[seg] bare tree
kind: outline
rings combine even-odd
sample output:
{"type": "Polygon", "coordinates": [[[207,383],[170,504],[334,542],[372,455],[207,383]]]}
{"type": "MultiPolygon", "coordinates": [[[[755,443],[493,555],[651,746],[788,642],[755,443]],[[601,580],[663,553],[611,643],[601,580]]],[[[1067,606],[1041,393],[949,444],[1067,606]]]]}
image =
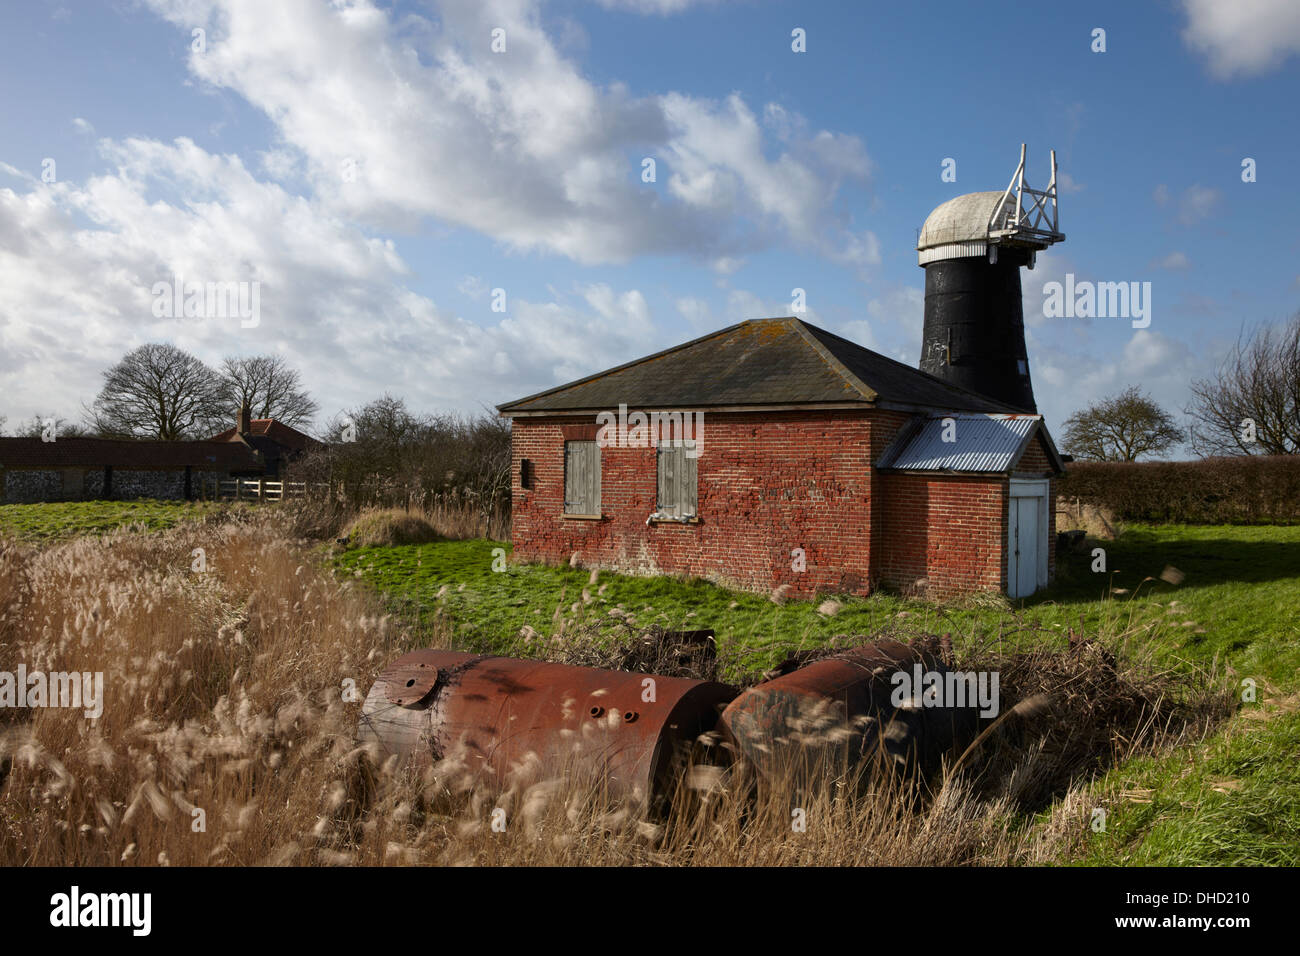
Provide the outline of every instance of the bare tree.
{"type": "Polygon", "coordinates": [[[98,433],[110,437],[170,440],[207,437],[230,417],[222,381],[218,374],[194,356],[168,344],[152,343],[135,348],[105,373],[105,384],[88,411],[90,422],[98,433]]]}
{"type": "Polygon", "coordinates": [[[229,407],[236,409],[247,403],[253,418],[273,418],[292,426],[309,426],[319,411],[319,407],[302,386],[299,373],[278,356],[225,357],[221,369],[221,375],[225,383],[229,407]]]}
{"type": "Polygon", "coordinates": [[[1064,423],[1063,443],[1070,453],[1080,459],[1106,461],[1134,461],[1143,455],[1162,456],[1185,439],[1185,435],[1173,418],[1135,385],[1115,396],[1101,401],[1071,415],[1064,423]]]}
{"type": "Polygon", "coordinates": [[[1286,326],[1263,326],[1244,340],[1240,337],[1212,378],[1192,382],[1192,399],[1185,413],[1193,420],[1190,445],[1201,456],[1246,454],[1289,455],[1300,454],[1300,312],[1286,326]]]}
{"type": "Polygon", "coordinates": [[[47,415],[37,414],[16,430],[16,437],[40,438],[47,434],[51,434],[56,438],[88,437],[91,432],[81,424],[67,420],[54,414],[47,415]]]}
{"type": "Polygon", "coordinates": [[[474,505],[489,521],[509,509],[511,489],[511,445],[509,424],[490,413],[472,416],[449,414],[419,414],[409,411],[404,400],[387,395],[335,417],[327,424],[324,437],[329,446],[298,466],[305,480],[341,482],[354,504],[381,500],[386,495],[428,501],[442,495],[474,505]]]}

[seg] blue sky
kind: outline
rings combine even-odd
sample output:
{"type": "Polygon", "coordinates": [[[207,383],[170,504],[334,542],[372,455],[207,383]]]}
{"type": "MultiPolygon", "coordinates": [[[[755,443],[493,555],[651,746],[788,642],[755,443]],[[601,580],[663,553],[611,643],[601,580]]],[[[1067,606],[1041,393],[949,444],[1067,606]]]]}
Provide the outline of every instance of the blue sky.
{"type": "Polygon", "coordinates": [[[327,416],[389,391],[418,409],[479,410],[752,317],[789,314],[792,288],[806,289],[809,320],[911,364],[919,351],[924,275],[916,263],[915,232],[935,205],[964,192],[1004,188],[1026,141],[1030,184],[1044,185],[1052,147],[1061,169],[1060,224],[1068,238],[1023,274],[1031,367],[1040,408],[1053,426],[1081,405],[1138,383],[1173,410],[1185,405],[1189,380],[1208,374],[1244,325],[1285,321],[1300,308],[1300,195],[1293,172],[1300,149],[1294,106],[1300,87],[1300,4],[1288,1],[1059,4],[697,2],[693,0],[526,0],[409,4],[242,0],[8,4],[0,14],[0,74],[7,97],[0,119],[0,412],[12,427],[38,413],[75,418],[97,392],[103,370],[134,345],[168,340],[215,364],[224,355],[278,352],[297,365],[327,416]],[[1070,272],[1079,280],[1151,282],[1152,325],[1140,331],[1121,319],[1044,319],[1042,285],[1070,272]],[[196,281],[258,281],[262,308],[255,328],[226,317],[175,319],[152,314],[151,287],[178,274],[196,281]],[[956,160],[957,182],[940,181],[943,159],[956,160]],[[792,29],[806,30],[807,52],[791,51],[792,29]],[[656,182],[641,182],[643,158],[656,160],[656,182]],[[1256,160],[1257,182],[1242,182],[1243,158],[1256,160]],[[490,49],[494,28],[505,30],[505,52],[490,49]],[[1105,29],[1105,52],[1092,52],[1094,28],[1105,29]],[[496,288],[505,290],[506,312],[489,307],[496,288]]]}

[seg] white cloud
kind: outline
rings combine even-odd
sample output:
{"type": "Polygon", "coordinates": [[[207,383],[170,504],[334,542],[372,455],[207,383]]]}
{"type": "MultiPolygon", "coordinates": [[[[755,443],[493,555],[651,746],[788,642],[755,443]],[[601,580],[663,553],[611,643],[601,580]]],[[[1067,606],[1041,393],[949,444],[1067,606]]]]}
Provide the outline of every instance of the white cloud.
{"type": "Polygon", "coordinates": [[[1151,269],[1170,269],[1170,271],[1179,272],[1192,268],[1192,260],[1187,258],[1187,253],[1176,250],[1163,258],[1151,260],[1151,269]]]}
{"type": "Polygon", "coordinates": [[[597,0],[598,4],[606,9],[627,11],[647,15],[667,15],[679,13],[693,6],[708,5],[726,1],[724,0],[597,0]]]}
{"type": "Polygon", "coordinates": [[[1221,192],[1213,188],[1194,184],[1186,190],[1180,198],[1178,217],[1180,222],[1185,225],[1191,225],[1210,216],[1221,198],[1221,192]]]}
{"type": "Polygon", "coordinates": [[[391,242],[370,237],[323,206],[256,179],[236,157],[210,154],[183,138],[171,144],[135,139],[99,144],[118,169],[80,184],[26,182],[26,191],[0,190],[0,375],[8,417],[16,422],[50,406],[51,382],[65,383],[58,412],[73,419],[94,396],[103,371],[129,349],[148,341],[169,341],[213,364],[226,354],[279,353],[298,368],[328,414],[374,397],[385,388],[407,397],[413,407],[474,409],[508,400],[641,355],[660,345],[644,295],[599,284],[581,285],[547,303],[512,297],[506,317],[488,313],[470,319],[446,312],[403,285],[408,269],[391,242]],[[152,285],[178,275],[185,281],[258,281],[261,289],[261,322],[256,328],[241,328],[238,319],[164,319],[152,314],[152,285]],[[159,196],[173,190],[185,198],[172,203],[159,196]]]}
{"type": "Polygon", "coordinates": [[[809,128],[794,114],[765,127],[738,94],[719,102],[673,93],[636,98],[617,84],[602,88],[589,82],[543,30],[536,0],[496,0],[439,4],[437,24],[410,16],[396,23],[368,0],[330,6],[301,0],[148,0],[151,6],[186,32],[198,22],[209,29],[206,53],[190,53],[189,69],[206,83],[236,91],[272,119],[284,144],[302,152],[315,193],[338,213],[378,227],[412,227],[424,216],[480,231],[514,250],[556,253],[583,263],[621,262],[642,254],[675,254],[708,261],[733,258],[787,240],[859,267],[879,260],[872,235],[850,233],[834,211],[833,201],[843,180],[866,181],[871,164],[857,138],[809,128]],[[659,181],[649,190],[638,176],[645,155],[659,163],[659,181]],[[506,53],[491,52],[491,30],[505,29],[506,53]],[[781,142],[781,131],[801,130],[790,142],[781,142]]]}
{"type": "Polygon", "coordinates": [[[457,289],[464,295],[475,300],[482,299],[488,291],[487,284],[482,277],[475,275],[465,275],[457,284],[457,289]]]}
{"type": "Polygon", "coordinates": [[[1154,371],[1166,370],[1186,360],[1191,355],[1186,345],[1161,333],[1147,330],[1136,330],[1123,348],[1121,367],[1125,374],[1136,378],[1154,371]]]}
{"type": "MultiPolygon", "coordinates": [[[[870,339],[861,340],[864,345],[909,365],[917,365],[921,346],[924,318],[924,291],[920,288],[900,285],[869,301],[867,307],[867,315],[870,322],[870,339]]],[[[858,334],[867,334],[862,329],[858,334]]]]}
{"type": "Polygon", "coordinates": [[[1260,74],[1278,66],[1290,55],[1300,51],[1300,5],[1292,0],[1182,0],[1189,21],[1182,34],[1185,43],[1208,58],[1211,73],[1222,79],[1260,74]]]}
{"type": "MultiPolygon", "coordinates": [[[[728,293],[724,315],[724,320],[727,325],[753,319],[795,317],[814,325],[824,328],[830,327],[823,319],[817,307],[818,303],[815,299],[806,301],[804,312],[795,312],[791,299],[780,299],[761,296],[747,289],[734,289],[728,293]]],[[[718,322],[715,326],[722,326],[723,322],[718,322]]]]}
{"type": "Polygon", "coordinates": [[[1058,170],[1057,179],[1057,183],[1059,192],[1065,194],[1076,194],[1085,190],[1086,186],[1078,182],[1067,172],[1058,170]]]}
{"type": "Polygon", "coordinates": [[[273,180],[284,181],[299,176],[301,172],[298,154],[294,151],[283,149],[272,149],[258,153],[262,171],[273,180]]]}
{"type": "Polygon", "coordinates": [[[833,331],[840,336],[873,351],[880,351],[880,347],[876,340],[871,324],[866,319],[858,319],[845,323],[833,331]]]}
{"type": "Polygon", "coordinates": [[[791,303],[765,299],[748,290],[736,289],[728,294],[726,313],[730,322],[735,323],[751,319],[788,316],[792,314],[791,303]]]}
{"type": "Polygon", "coordinates": [[[880,245],[878,238],[873,232],[867,231],[856,234],[846,231],[840,235],[840,243],[838,247],[825,249],[825,253],[831,260],[844,265],[857,267],[860,273],[867,267],[877,265],[881,262],[880,245]]]}
{"type": "Polygon", "coordinates": [[[674,306],[678,312],[694,330],[701,332],[711,331],[715,325],[709,304],[703,299],[688,296],[675,299],[674,306]]]}
{"type": "MultiPolygon", "coordinates": [[[[1176,200],[1176,212],[1178,221],[1185,226],[1193,225],[1212,214],[1222,197],[1221,190],[1203,186],[1198,183],[1187,188],[1176,200]]],[[[1168,207],[1173,198],[1167,185],[1162,183],[1157,185],[1153,191],[1152,200],[1160,207],[1168,207]]]]}
{"type": "Polygon", "coordinates": [[[1101,346],[1112,350],[1098,354],[1092,353],[1079,342],[1065,348],[1029,336],[1030,365],[1037,403],[1055,437],[1060,441],[1062,423],[1071,414],[1115,394],[1132,385],[1138,385],[1177,419],[1181,418],[1181,408],[1186,399],[1187,382],[1206,373],[1212,360],[1194,355],[1185,344],[1158,331],[1137,330],[1121,345],[1101,346]]]}
{"type": "MultiPolygon", "coordinates": [[[[1065,283],[1066,273],[1075,273],[1077,279],[1082,279],[1072,259],[1060,251],[1050,250],[1039,253],[1036,257],[1034,269],[1021,269],[1022,301],[1023,317],[1027,328],[1034,328],[1062,320],[1047,318],[1045,314],[1045,301],[1044,286],[1050,282],[1065,283]]],[[[1089,319],[1072,319],[1068,321],[1087,323],[1089,319]]]]}
{"type": "Polygon", "coordinates": [[[1153,260],[1149,268],[1176,271],[1182,271],[1190,268],[1190,261],[1184,252],[1178,251],[1173,251],[1163,257],[1153,260]]]}

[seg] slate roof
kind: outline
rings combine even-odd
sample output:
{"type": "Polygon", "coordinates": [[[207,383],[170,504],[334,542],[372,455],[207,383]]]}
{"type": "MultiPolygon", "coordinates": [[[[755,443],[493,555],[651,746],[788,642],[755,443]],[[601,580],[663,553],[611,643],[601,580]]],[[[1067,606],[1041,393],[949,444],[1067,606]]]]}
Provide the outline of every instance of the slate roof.
{"type": "Polygon", "coordinates": [[[958,411],[1015,412],[1013,407],[945,382],[794,317],[749,320],[653,355],[497,407],[504,416],[589,411],[614,410],[621,404],[633,407],[686,408],[851,404],[933,408],[958,411]]]}
{"type": "Polygon", "coordinates": [[[0,438],[0,467],[9,468],[106,467],[129,469],[181,469],[189,465],[200,470],[262,472],[263,464],[249,447],[242,443],[207,441],[139,441],[78,437],[68,437],[45,443],[39,438],[0,438]]]}
{"type": "Polygon", "coordinates": [[[955,414],[947,416],[918,417],[904,428],[876,462],[876,468],[898,471],[946,471],[968,473],[1007,473],[1014,467],[1035,435],[1042,435],[1049,459],[1058,474],[1065,469],[1040,415],[1021,414],[1011,415],[955,414]],[[951,441],[944,441],[947,419],[952,419],[951,441]]]}

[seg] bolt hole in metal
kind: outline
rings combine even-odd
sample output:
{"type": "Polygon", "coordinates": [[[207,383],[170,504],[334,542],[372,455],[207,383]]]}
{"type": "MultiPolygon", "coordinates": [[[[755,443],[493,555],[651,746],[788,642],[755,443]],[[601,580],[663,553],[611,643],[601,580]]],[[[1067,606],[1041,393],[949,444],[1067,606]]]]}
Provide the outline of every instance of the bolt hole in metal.
{"type": "Polygon", "coordinates": [[[592,706],[589,711],[590,716],[593,718],[600,718],[604,713],[604,708],[599,706],[592,706]]]}
{"type": "Polygon", "coordinates": [[[623,718],[626,723],[631,723],[636,721],[638,714],[633,711],[628,711],[623,714],[623,718]]]}
{"type": "Polygon", "coordinates": [[[415,681],[414,677],[406,682],[406,687],[410,687],[414,686],[415,682],[415,681]]]}

